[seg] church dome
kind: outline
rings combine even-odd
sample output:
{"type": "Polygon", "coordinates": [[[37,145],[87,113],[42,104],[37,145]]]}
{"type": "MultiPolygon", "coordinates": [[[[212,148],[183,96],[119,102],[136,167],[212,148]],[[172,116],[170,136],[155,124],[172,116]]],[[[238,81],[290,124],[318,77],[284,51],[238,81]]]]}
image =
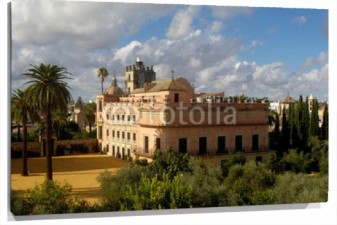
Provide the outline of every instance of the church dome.
{"type": "Polygon", "coordinates": [[[123,92],[120,87],[119,88],[117,84],[117,80],[118,79],[114,78],[110,87],[107,89],[106,94],[109,95],[113,95],[115,97],[121,97],[123,96],[123,92]]]}

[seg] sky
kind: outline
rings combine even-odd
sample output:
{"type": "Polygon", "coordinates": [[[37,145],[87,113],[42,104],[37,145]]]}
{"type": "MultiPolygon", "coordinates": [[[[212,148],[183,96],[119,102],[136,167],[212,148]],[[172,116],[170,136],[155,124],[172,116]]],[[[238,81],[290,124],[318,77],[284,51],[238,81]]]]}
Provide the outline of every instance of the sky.
{"type": "Polygon", "coordinates": [[[104,83],[104,88],[108,89],[114,74],[117,78],[119,86],[124,89],[124,72],[126,66],[134,64],[138,56],[147,67],[153,65],[158,79],[170,79],[172,69],[175,77],[184,77],[194,85],[197,92],[213,92],[224,91],[227,96],[244,94],[253,97],[267,97],[273,101],[281,99],[288,94],[297,99],[300,94],[304,96],[314,95],[321,101],[328,101],[328,10],[318,9],[309,9],[241,7],[157,4],[98,2],[79,2],[48,0],[13,0],[11,6],[11,63],[12,68],[11,81],[11,89],[25,89],[27,80],[22,74],[33,65],[44,63],[53,64],[64,67],[71,73],[72,80],[68,81],[74,101],[80,96],[84,101],[95,100],[95,96],[101,92],[101,84],[96,72],[99,67],[106,67],[110,74],[104,83]]]}

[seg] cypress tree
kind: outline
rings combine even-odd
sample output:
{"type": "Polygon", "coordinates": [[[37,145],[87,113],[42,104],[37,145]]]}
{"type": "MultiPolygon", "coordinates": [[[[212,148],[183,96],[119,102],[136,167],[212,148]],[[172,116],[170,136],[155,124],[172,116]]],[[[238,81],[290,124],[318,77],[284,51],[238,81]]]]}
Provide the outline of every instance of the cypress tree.
{"type": "Polygon", "coordinates": [[[323,115],[323,121],[321,129],[321,138],[324,140],[328,140],[329,134],[328,134],[329,129],[329,125],[328,118],[329,117],[328,112],[328,105],[329,104],[325,103],[323,115]]]}
{"type": "Polygon", "coordinates": [[[309,109],[309,105],[308,98],[307,96],[305,102],[303,102],[302,111],[302,117],[300,122],[300,126],[301,134],[302,135],[299,144],[300,142],[299,150],[302,150],[306,151],[307,150],[309,135],[310,120],[309,109]]]}
{"type": "Polygon", "coordinates": [[[296,129],[295,116],[295,112],[293,106],[290,106],[288,110],[288,121],[289,127],[290,145],[294,148],[296,148],[298,143],[297,128],[296,129]]]}
{"type": "Polygon", "coordinates": [[[296,134],[293,134],[294,142],[294,146],[292,146],[296,148],[300,148],[302,147],[303,135],[302,123],[303,119],[303,105],[304,107],[303,98],[301,94],[299,97],[299,98],[298,102],[297,102],[294,114],[294,133],[296,129],[296,134]]]}
{"type": "Polygon", "coordinates": [[[320,135],[319,134],[319,124],[318,107],[318,103],[317,99],[314,99],[313,102],[312,109],[310,117],[310,123],[309,134],[311,137],[320,135]]]}
{"type": "Polygon", "coordinates": [[[280,142],[280,125],[279,116],[277,112],[275,115],[275,122],[274,135],[275,141],[278,145],[280,142]]]}
{"type": "MultiPolygon", "coordinates": [[[[289,123],[286,117],[286,112],[285,108],[283,108],[282,117],[282,125],[281,142],[283,150],[287,152],[289,147],[290,141],[289,123]]],[[[289,107],[289,111],[290,109],[292,107],[289,107]]]]}

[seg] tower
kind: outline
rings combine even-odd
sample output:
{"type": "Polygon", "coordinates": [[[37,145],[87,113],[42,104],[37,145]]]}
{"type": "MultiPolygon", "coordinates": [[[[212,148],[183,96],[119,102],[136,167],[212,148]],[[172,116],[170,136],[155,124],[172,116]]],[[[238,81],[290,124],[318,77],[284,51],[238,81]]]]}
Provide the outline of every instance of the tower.
{"type": "Polygon", "coordinates": [[[135,89],[139,88],[143,88],[145,83],[149,83],[156,80],[156,74],[153,69],[153,66],[149,67],[145,67],[143,63],[140,59],[141,58],[137,57],[136,64],[126,66],[125,76],[126,88],[126,95],[128,95],[135,89]]]}

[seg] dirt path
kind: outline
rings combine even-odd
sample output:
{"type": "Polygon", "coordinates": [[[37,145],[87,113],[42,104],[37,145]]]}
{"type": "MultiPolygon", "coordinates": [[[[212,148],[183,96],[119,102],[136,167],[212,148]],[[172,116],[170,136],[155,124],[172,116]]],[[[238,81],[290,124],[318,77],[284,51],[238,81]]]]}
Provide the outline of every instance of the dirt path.
{"type": "MultiPolygon", "coordinates": [[[[99,184],[96,178],[103,172],[107,170],[115,174],[120,168],[128,166],[129,162],[122,160],[113,158],[109,156],[97,154],[87,154],[83,155],[76,155],[53,157],[53,180],[57,181],[62,184],[66,182],[72,186],[72,194],[93,203],[98,201],[99,193],[99,184]]],[[[11,190],[25,190],[43,182],[45,178],[46,161],[44,157],[42,158],[29,158],[28,163],[29,177],[21,177],[21,159],[11,159],[11,190]]]]}

